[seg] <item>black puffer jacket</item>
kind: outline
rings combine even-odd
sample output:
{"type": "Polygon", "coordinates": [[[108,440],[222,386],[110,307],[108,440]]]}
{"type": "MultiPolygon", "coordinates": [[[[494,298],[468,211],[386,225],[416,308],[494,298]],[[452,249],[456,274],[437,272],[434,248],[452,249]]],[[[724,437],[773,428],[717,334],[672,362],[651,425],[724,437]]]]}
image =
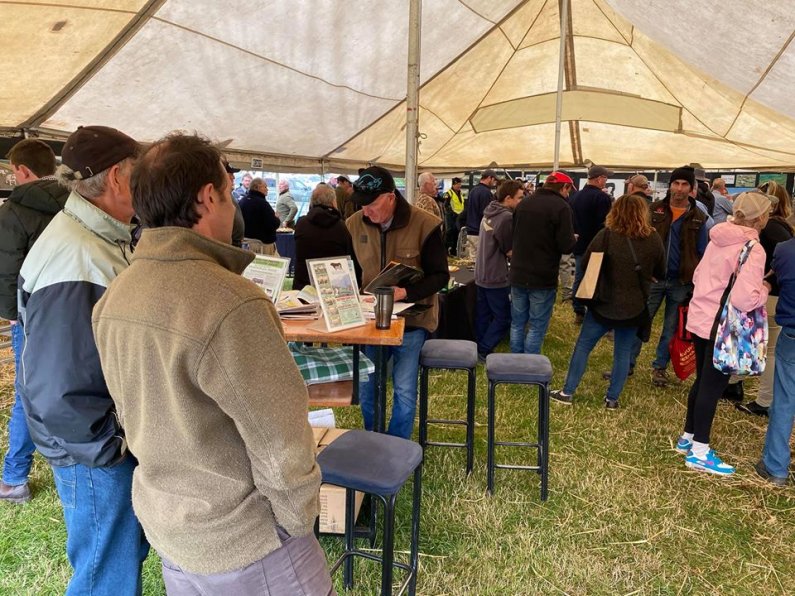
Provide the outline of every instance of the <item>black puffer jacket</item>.
{"type": "Polygon", "coordinates": [[[34,243],[50,222],[56,213],[62,210],[70,192],[52,179],[42,179],[18,186],[0,207],[0,319],[17,320],[17,280],[24,260],[34,243]]]}
{"type": "MultiPolygon", "coordinates": [[[[297,223],[295,228],[296,262],[293,289],[301,289],[305,286],[310,284],[306,262],[307,259],[336,257],[348,255],[353,256],[353,249],[351,237],[339,211],[332,207],[321,205],[314,205],[305,216],[300,218],[297,223]]],[[[355,261],[357,280],[361,282],[361,270],[355,261]]]]}

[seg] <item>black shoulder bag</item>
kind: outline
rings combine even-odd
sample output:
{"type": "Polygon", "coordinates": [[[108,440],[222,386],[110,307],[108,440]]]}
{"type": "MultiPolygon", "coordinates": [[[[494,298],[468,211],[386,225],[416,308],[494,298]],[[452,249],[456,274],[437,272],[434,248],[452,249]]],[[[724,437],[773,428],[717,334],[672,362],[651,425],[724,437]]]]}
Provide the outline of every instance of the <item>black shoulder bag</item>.
{"type": "Polygon", "coordinates": [[[642,269],[638,261],[631,239],[627,236],[627,240],[634,263],[634,268],[638,279],[638,283],[642,293],[644,301],[644,309],[638,318],[640,323],[637,330],[637,337],[644,343],[650,340],[652,322],[648,309],[648,293],[643,282],[642,269]]]}

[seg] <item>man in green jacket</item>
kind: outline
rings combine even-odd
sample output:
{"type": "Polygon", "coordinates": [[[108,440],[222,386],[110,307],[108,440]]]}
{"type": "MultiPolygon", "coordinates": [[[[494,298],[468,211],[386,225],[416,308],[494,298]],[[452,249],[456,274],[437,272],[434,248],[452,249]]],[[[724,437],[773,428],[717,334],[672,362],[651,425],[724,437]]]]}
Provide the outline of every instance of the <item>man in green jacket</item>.
{"type": "Polygon", "coordinates": [[[151,543],[161,555],[165,585],[170,596],[185,594],[330,594],[332,586],[324,554],[312,530],[319,511],[320,471],[315,461],[306,387],[285,342],[276,309],[260,288],[240,275],[254,255],[230,245],[234,212],[229,184],[218,149],[196,136],[173,134],[151,145],[132,175],[133,204],[145,227],[129,268],[121,273],[94,309],[93,326],[104,373],[130,448],[140,462],[133,480],[133,507],[151,543]]]}
{"type": "MultiPolygon", "coordinates": [[[[8,198],[0,207],[0,318],[10,321],[13,353],[17,372],[24,342],[24,337],[21,326],[17,325],[17,290],[18,278],[23,261],[36,240],[57,213],[62,210],[69,193],[53,179],[56,163],[54,151],[43,141],[36,139],[25,139],[14,145],[7,156],[11,164],[17,185],[8,198]]],[[[31,497],[28,482],[35,447],[28,430],[23,407],[15,379],[15,399],[8,422],[8,450],[5,457],[0,485],[0,500],[19,504],[29,501],[31,497]]]]}

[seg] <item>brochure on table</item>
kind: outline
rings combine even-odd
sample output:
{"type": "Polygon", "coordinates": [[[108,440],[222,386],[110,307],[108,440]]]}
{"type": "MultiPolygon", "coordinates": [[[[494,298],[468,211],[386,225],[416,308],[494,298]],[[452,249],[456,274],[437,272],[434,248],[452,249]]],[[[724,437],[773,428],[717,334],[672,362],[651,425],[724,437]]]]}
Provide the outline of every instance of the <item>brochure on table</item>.
{"type": "Polygon", "coordinates": [[[361,307],[353,263],[350,257],[339,257],[320,259],[307,259],[307,267],[311,281],[318,294],[323,315],[323,323],[313,327],[318,330],[332,332],[362,326],[366,324],[365,318],[361,307]]]}
{"type": "Polygon", "coordinates": [[[243,276],[250,280],[263,289],[266,294],[274,304],[278,302],[285,278],[291,259],[274,256],[262,255],[256,255],[254,261],[243,271],[243,276]]]}

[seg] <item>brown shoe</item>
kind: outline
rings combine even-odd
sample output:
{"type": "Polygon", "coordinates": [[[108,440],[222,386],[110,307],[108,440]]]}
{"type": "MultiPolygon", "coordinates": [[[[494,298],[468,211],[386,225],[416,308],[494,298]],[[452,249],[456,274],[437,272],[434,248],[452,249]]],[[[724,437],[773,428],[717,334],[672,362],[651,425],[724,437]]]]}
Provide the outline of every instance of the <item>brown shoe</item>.
{"type": "Polygon", "coordinates": [[[585,314],[583,313],[575,313],[575,324],[578,325],[582,325],[584,321],[585,314]]]}
{"type": "Polygon", "coordinates": [[[31,497],[31,493],[27,483],[21,485],[13,486],[0,482],[0,501],[5,501],[17,504],[21,504],[30,501],[31,497]]]}
{"type": "Polygon", "coordinates": [[[664,388],[668,386],[669,380],[666,369],[654,368],[652,374],[652,381],[654,386],[664,388]]]}

